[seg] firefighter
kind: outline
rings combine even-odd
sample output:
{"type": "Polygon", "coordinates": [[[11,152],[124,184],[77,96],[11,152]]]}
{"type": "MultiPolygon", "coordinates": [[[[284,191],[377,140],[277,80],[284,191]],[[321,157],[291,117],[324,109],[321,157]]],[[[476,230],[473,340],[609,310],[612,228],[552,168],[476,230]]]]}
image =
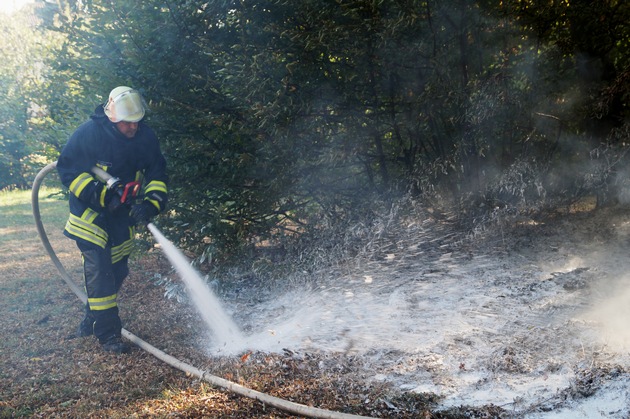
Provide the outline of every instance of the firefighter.
{"type": "Polygon", "coordinates": [[[167,186],[166,163],[154,131],[142,121],[145,115],[146,105],[138,91],[126,86],[119,86],[112,90],[106,103],[96,107],[94,114],[73,133],[59,156],[57,168],[61,181],[69,190],[69,217],[63,234],[75,241],[81,253],[86,292],[88,297],[85,316],[78,328],[78,336],[95,335],[104,350],[109,352],[128,353],[131,347],[121,339],[121,323],[117,301],[117,295],[125,278],[129,274],[128,259],[132,249],[135,227],[148,222],[165,209],[167,201],[167,186]],[[138,199],[130,200],[128,195],[123,199],[125,186],[138,182],[144,186],[138,199]],[[97,178],[91,170],[95,166],[104,170],[119,181],[111,184],[104,183],[97,178]]]}

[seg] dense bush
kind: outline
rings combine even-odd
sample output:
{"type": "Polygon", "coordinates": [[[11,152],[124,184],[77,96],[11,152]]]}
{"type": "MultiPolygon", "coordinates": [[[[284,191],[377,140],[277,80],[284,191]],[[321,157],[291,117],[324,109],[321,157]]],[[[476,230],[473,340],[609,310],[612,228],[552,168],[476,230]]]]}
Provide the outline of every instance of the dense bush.
{"type": "Polygon", "coordinates": [[[620,179],[616,168],[622,159],[604,160],[613,153],[623,155],[628,91],[628,3],[610,2],[467,1],[325,0],[186,1],[60,0],[58,8],[48,10],[47,28],[60,36],[53,56],[42,59],[52,70],[45,79],[47,93],[37,97],[46,112],[39,122],[49,137],[40,139],[51,159],[74,128],[115,85],[129,84],[142,89],[152,109],[147,119],[160,135],[171,173],[172,206],[162,225],[183,246],[204,258],[242,255],[263,241],[267,245],[320,234],[325,227],[333,232],[366,219],[408,193],[432,206],[456,209],[465,222],[480,218],[479,212],[499,207],[517,211],[534,211],[598,191],[620,179]],[[609,152],[592,154],[607,144],[609,152]]]}

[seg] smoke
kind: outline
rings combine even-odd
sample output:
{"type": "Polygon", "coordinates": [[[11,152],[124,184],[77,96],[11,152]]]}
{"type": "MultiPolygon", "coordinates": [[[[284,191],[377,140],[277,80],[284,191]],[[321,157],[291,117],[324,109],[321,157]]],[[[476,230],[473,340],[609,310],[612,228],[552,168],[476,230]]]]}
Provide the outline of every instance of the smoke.
{"type": "Polygon", "coordinates": [[[618,283],[611,287],[608,291],[610,294],[600,300],[595,302],[595,306],[591,310],[585,314],[584,319],[595,324],[599,339],[609,350],[620,353],[627,352],[630,348],[630,275],[620,279],[618,283]]]}

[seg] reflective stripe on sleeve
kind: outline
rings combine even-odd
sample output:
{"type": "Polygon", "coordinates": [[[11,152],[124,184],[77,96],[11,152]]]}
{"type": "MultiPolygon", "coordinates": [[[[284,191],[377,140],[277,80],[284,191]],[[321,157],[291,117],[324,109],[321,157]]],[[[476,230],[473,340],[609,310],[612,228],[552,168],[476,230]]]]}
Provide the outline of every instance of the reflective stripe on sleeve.
{"type": "Polygon", "coordinates": [[[161,181],[154,181],[156,180],[150,182],[145,189],[145,200],[148,201],[160,212],[164,209],[165,201],[167,193],[167,188],[165,183],[161,181]]]}
{"type": "Polygon", "coordinates": [[[149,182],[145,189],[145,194],[149,194],[151,192],[161,192],[166,194],[168,192],[166,184],[164,182],[160,181],[152,180],[154,181],[149,182]]]}
{"type": "Polygon", "coordinates": [[[160,202],[156,200],[147,199],[145,200],[149,202],[156,207],[158,211],[161,211],[161,206],[160,202]]]}
{"type": "Polygon", "coordinates": [[[105,197],[107,190],[107,188],[103,186],[99,197],[99,202],[100,206],[105,207],[105,197]]]}
{"type": "Polygon", "coordinates": [[[69,187],[70,192],[78,198],[82,192],[87,185],[91,182],[95,180],[91,174],[85,172],[82,173],[73,180],[69,187]]]}

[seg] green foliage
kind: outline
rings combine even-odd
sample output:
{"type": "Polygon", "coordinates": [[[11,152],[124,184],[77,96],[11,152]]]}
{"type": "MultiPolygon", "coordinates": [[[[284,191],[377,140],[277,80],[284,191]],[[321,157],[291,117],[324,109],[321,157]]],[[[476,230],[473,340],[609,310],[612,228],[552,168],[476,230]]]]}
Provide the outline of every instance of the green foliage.
{"type": "Polygon", "coordinates": [[[11,187],[24,187],[27,183],[24,159],[31,153],[35,146],[29,139],[29,128],[26,122],[35,111],[32,107],[31,97],[41,79],[34,57],[39,57],[41,50],[37,45],[38,37],[30,33],[23,15],[13,19],[0,19],[0,30],[3,40],[0,50],[0,54],[3,58],[3,64],[0,68],[0,189],[11,187]]]}
{"type": "MultiPolygon", "coordinates": [[[[146,119],[158,132],[170,167],[172,196],[169,217],[162,221],[170,236],[202,257],[243,253],[262,241],[274,243],[285,238],[317,234],[318,229],[352,224],[351,220],[368,218],[373,210],[408,191],[430,202],[457,205],[463,214],[478,201],[505,202],[521,211],[523,202],[537,209],[544,203],[534,201],[552,193],[568,197],[593,186],[556,182],[562,172],[580,177],[582,164],[592,169],[590,151],[603,142],[624,143],[623,126],[629,89],[628,54],[630,5],[620,1],[480,1],[321,0],[187,1],[60,0],[54,17],[46,20],[47,33],[56,33],[58,41],[37,52],[50,68],[28,95],[7,96],[6,117],[18,123],[1,125],[0,170],[32,153],[35,143],[43,155],[55,155],[71,132],[116,85],[130,85],[142,89],[152,109],[146,119]],[[40,103],[44,112],[35,119],[25,111],[24,103],[40,103]],[[36,133],[34,142],[20,141],[19,124],[36,133]]],[[[15,72],[6,66],[0,76],[7,83],[15,72]]]]}
{"type": "MultiPolygon", "coordinates": [[[[581,94],[573,105],[574,115],[580,118],[577,123],[579,129],[594,135],[606,136],[612,128],[619,127],[628,116],[628,108],[624,100],[627,93],[627,83],[622,81],[630,63],[630,27],[627,22],[630,15],[630,3],[618,0],[608,0],[593,2],[584,0],[572,1],[559,0],[549,1],[531,0],[527,1],[504,1],[501,12],[517,18],[523,31],[531,36],[540,44],[555,46],[564,58],[573,62],[575,91],[581,94]],[[626,85],[622,92],[608,87],[612,84],[618,86],[622,83],[626,85]],[[600,100],[605,100],[607,106],[603,112],[596,112],[602,109],[600,100]]],[[[560,82],[568,80],[557,77],[560,82]]]]}

